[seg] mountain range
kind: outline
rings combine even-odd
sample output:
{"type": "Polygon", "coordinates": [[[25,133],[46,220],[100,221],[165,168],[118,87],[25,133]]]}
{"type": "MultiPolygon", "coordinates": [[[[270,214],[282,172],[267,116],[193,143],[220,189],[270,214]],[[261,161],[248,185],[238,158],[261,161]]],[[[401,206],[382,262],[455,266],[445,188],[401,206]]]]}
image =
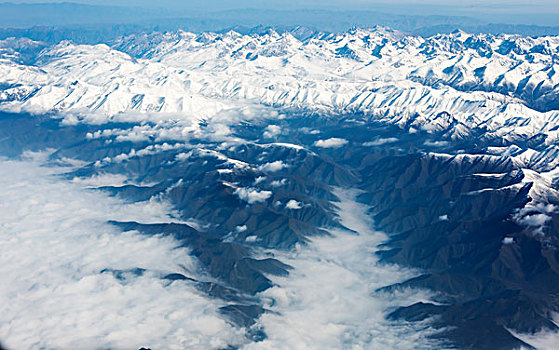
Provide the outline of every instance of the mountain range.
{"type": "MultiPolygon", "coordinates": [[[[559,166],[559,36],[532,37],[515,34],[471,34],[461,31],[424,37],[378,26],[331,33],[300,27],[278,30],[263,28],[218,33],[177,31],[134,34],[96,45],[14,38],[0,40],[0,153],[7,157],[20,157],[31,152],[47,152],[43,165],[66,167],[59,177],[129,203],[169,203],[168,221],[107,217],[105,222],[120,233],[169,238],[188,249],[200,270],[176,266],[156,275],[170,285],[192,285],[200,294],[222,302],[218,313],[243,332],[242,340],[221,342],[213,348],[316,348],[313,331],[332,348],[446,348],[481,349],[551,348],[556,342],[559,281],[558,244],[559,166]],[[342,293],[356,297],[345,313],[335,308],[342,293]],[[416,334],[409,344],[400,339],[406,334],[416,334]]],[[[126,270],[108,265],[92,274],[110,276],[126,285],[153,273],[139,255],[126,270]]],[[[59,338],[46,337],[42,342],[24,336],[25,328],[0,328],[0,340],[13,347],[60,347],[59,338]]],[[[115,347],[108,336],[94,346],[115,347]]],[[[8,308],[1,313],[17,320],[20,314],[8,308]]]]}

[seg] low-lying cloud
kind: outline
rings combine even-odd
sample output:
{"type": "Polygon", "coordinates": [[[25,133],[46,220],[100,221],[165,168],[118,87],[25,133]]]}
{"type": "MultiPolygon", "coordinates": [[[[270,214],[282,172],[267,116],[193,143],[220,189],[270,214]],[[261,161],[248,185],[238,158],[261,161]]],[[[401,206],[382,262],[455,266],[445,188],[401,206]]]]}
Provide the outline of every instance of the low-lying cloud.
{"type": "MultiPolygon", "coordinates": [[[[513,330],[508,330],[516,337],[520,339],[531,346],[539,350],[556,350],[559,343],[559,332],[548,331],[544,331],[533,334],[526,334],[518,333],[513,330]]],[[[531,348],[521,347],[522,350],[531,350],[531,348]]],[[[557,323],[557,318],[553,321],[557,323]]]]}
{"type": "Polygon", "coordinates": [[[161,279],[165,274],[177,272],[192,276],[199,273],[199,268],[187,249],[181,247],[171,237],[145,236],[133,232],[121,233],[105,220],[139,220],[143,222],[164,222],[175,221],[166,213],[172,213],[171,208],[157,201],[130,204],[125,204],[100,192],[84,190],[77,184],[52,176],[53,168],[40,168],[36,163],[16,161],[0,161],[0,247],[3,252],[0,256],[0,339],[8,349],[52,348],[59,349],[93,349],[97,348],[136,349],[143,346],[158,349],[214,349],[243,344],[244,335],[221,318],[218,312],[221,302],[206,297],[197,291],[194,286],[183,281],[169,282],[161,279]],[[103,269],[130,271],[137,268],[146,269],[143,274],[128,273],[119,279],[113,273],[101,273],[103,269]]]}
{"type": "Polygon", "coordinates": [[[319,140],[314,143],[315,146],[323,148],[338,148],[343,146],[347,144],[348,142],[347,140],[340,138],[332,138],[324,140],[319,140]]]}
{"type": "Polygon", "coordinates": [[[295,200],[291,199],[286,204],[286,208],[292,210],[297,210],[302,208],[302,207],[301,203],[295,200]]]}
{"type": "Polygon", "coordinates": [[[401,349],[436,348],[436,343],[426,337],[436,331],[425,325],[392,322],[385,319],[387,307],[405,305],[428,299],[428,294],[418,291],[398,292],[394,294],[377,293],[378,288],[412,277],[413,272],[394,266],[380,264],[374,253],[378,249],[377,245],[385,240],[386,236],[371,229],[372,223],[366,212],[366,207],[354,201],[355,192],[339,191],[335,193],[341,198],[339,214],[343,224],[358,233],[341,230],[331,230],[332,236],[313,238],[308,246],[300,247],[291,252],[274,252],[275,256],[295,268],[288,277],[273,277],[273,282],[278,285],[260,294],[273,313],[266,313],[259,320],[259,325],[266,331],[268,338],[262,342],[245,345],[244,349],[401,349]]]}
{"type": "Polygon", "coordinates": [[[250,204],[267,201],[266,200],[271,197],[272,193],[271,191],[267,191],[250,188],[237,188],[233,193],[238,196],[241,200],[245,201],[250,204]]]}
{"type": "Polygon", "coordinates": [[[288,165],[281,161],[273,161],[275,162],[266,163],[262,165],[258,166],[258,170],[265,172],[275,172],[283,169],[287,167],[288,167],[288,165]]]}
{"type": "Polygon", "coordinates": [[[371,141],[363,143],[363,146],[379,146],[397,142],[400,141],[396,138],[392,137],[388,138],[379,138],[373,141],[371,141]]]}

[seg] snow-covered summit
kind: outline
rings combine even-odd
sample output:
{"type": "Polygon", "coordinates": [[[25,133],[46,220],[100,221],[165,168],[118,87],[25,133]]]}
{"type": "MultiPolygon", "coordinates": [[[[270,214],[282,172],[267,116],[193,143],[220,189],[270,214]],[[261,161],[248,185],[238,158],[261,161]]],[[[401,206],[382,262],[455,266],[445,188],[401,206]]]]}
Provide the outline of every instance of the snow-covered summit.
{"type": "Polygon", "coordinates": [[[195,34],[181,31],[170,33],[154,33],[125,37],[110,45],[76,45],[66,41],[44,49],[32,64],[25,64],[16,59],[22,43],[2,41],[0,47],[10,47],[11,55],[3,55],[0,64],[0,106],[3,110],[84,114],[94,112],[98,115],[112,116],[122,113],[170,113],[181,118],[207,119],[221,111],[247,104],[325,114],[358,114],[397,124],[432,130],[443,130],[450,127],[450,119],[458,127],[453,137],[460,137],[476,129],[483,129],[508,139],[528,138],[544,132],[554,141],[559,115],[559,76],[557,72],[559,37],[532,38],[515,35],[472,35],[460,31],[424,39],[382,27],[369,29],[352,28],[348,32],[335,34],[317,33],[301,41],[289,32],[281,33],[269,29],[249,36],[235,32],[195,34]],[[453,117],[444,122],[439,117],[442,112],[453,117]]]}

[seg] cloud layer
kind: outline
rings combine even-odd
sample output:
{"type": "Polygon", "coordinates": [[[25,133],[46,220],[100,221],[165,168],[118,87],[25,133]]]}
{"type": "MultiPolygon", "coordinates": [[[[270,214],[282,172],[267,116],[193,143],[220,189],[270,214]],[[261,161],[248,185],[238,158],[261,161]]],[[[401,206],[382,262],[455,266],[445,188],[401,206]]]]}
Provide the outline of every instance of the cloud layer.
{"type": "Polygon", "coordinates": [[[200,271],[186,248],[177,247],[177,243],[168,237],[148,237],[135,233],[121,233],[105,222],[109,219],[122,220],[139,220],[143,222],[168,222],[172,220],[166,213],[173,212],[165,204],[157,202],[126,204],[97,192],[84,190],[77,184],[66,182],[54,176],[52,168],[41,168],[34,162],[0,161],[0,248],[3,252],[0,256],[0,339],[8,349],[69,348],[99,348],[132,349],[143,346],[163,349],[212,349],[225,347],[229,344],[241,344],[244,340],[243,335],[220,317],[217,310],[221,304],[202,295],[192,285],[177,281],[170,284],[159,277],[169,273],[179,272],[192,276],[200,271]],[[125,271],[118,278],[112,273],[100,273],[105,269],[125,271]],[[138,268],[146,270],[143,274],[133,273],[138,268]]]}
{"type": "Polygon", "coordinates": [[[421,292],[402,292],[389,295],[375,292],[378,288],[401,281],[414,275],[411,271],[392,266],[381,265],[374,254],[378,244],[387,239],[384,235],[372,230],[370,218],[366,214],[367,208],[353,201],[355,193],[337,190],[336,195],[341,198],[339,214],[343,224],[356,232],[337,230],[331,231],[332,236],[314,238],[309,245],[288,253],[275,251],[274,255],[295,268],[288,277],[272,278],[277,285],[261,294],[273,312],[264,314],[259,321],[269,338],[260,343],[248,344],[245,349],[405,349],[432,348],[437,345],[425,337],[434,331],[425,325],[389,322],[385,318],[387,308],[396,305],[405,305],[427,299],[428,295],[421,292]]]}
{"type": "MultiPolygon", "coordinates": [[[[248,343],[243,331],[228,324],[217,311],[223,302],[208,298],[197,291],[193,285],[183,281],[168,282],[161,279],[165,274],[178,273],[205,278],[189,251],[169,237],[148,237],[132,232],[122,233],[106,223],[107,219],[149,223],[175,221],[172,208],[158,201],[127,204],[99,192],[83,189],[89,182],[70,182],[56,176],[57,168],[43,168],[33,161],[0,161],[0,247],[5,254],[0,256],[0,284],[7,287],[0,289],[0,338],[8,348],[101,348],[130,349],[142,347],[173,349],[216,349],[234,345],[246,350],[259,349],[378,349],[395,348],[402,349],[429,348],[437,345],[426,337],[434,332],[427,324],[394,322],[385,320],[387,309],[429,299],[429,294],[419,291],[404,291],[388,294],[375,292],[379,288],[414,276],[413,271],[380,264],[374,253],[386,236],[371,229],[372,223],[366,207],[353,201],[357,192],[336,190],[341,223],[350,230],[330,230],[331,236],[314,237],[309,244],[288,252],[268,252],[295,268],[287,277],[271,277],[276,286],[260,294],[266,308],[272,311],[261,316],[256,326],[264,329],[268,338],[260,342],[248,343]],[[118,273],[102,272],[107,269],[118,273]]],[[[236,194],[248,202],[268,199],[263,191],[240,188],[246,192],[236,194]]],[[[286,206],[297,210],[302,204],[292,199],[286,206]]],[[[254,242],[258,237],[250,235],[246,242],[254,242]]],[[[239,225],[239,232],[247,229],[239,225]]]]}

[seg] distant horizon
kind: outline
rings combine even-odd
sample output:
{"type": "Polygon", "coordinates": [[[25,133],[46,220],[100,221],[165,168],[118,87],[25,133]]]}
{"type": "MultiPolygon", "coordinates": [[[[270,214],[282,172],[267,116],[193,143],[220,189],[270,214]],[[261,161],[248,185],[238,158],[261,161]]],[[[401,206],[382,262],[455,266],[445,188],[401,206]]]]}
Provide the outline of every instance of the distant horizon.
{"type": "Polygon", "coordinates": [[[150,1],[144,0],[135,1],[131,0],[77,0],[71,1],[31,0],[14,0],[1,2],[5,4],[52,4],[71,3],[98,6],[113,6],[166,11],[170,11],[178,17],[190,16],[195,17],[216,12],[236,10],[268,10],[272,11],[285,10],[370,11],[389,14],[411,16],[464,16],[490,23],[519,24],[550,26],[559,26],[559,2],[550,0],[536,0],[529,3],[516,0],[512,1],[500,0],[487,1],[471,0],[460,1],[456,0],[443,1],[437,0],[418,1],[414,0],[394,0],[390,3],[386,1],[354,0],[347,1],[331,0],[318,1],[314,0],[301,1],[291,0],[280,2],[265,0],[240,0],[236,1],[228,0],[196,0],[186,3],[176,0],[163,0],[155,3],[150,1]]]}
{"type": "MultiPolygon", "coordinates": [[[[261,7],[225,9],[217,6],[208,6],[206,11],[173,10],[163,7],[151,8],[138,6],[127,7],[124,0],[116,0],[113,4],[88,1],[70,2],[34,1],[0,2],[0,39],[15,37],[25,37],[35,40],[52,43],[63,40],[70,40],[77,43],[92,44],[110,41],[126,35],[148,32],[170,32],[180,30],[191,32],[221,32],[238,27],[244,33],[251,33],[269,27],[281,30],[302,26],[312,31],[331,32],[343,32],[353,27],[370,28],[377,25],[424,37],[452,32],[457,29],[472,33],[502,34],[500,33],[534,36],[559,35],[559,20],[553,21],[557,16],[551,13],[547,21],[542,20],[535,23],[528,21],[506,21],[510,16],[489,16],[486,10],[486,18],[462,11],[442,11],[434,12],[435,5],[423,6],[421,11],[408,10],[407,14],[397,12],[394,6],[377,4],[377,9],[358,10],[351,6],[340,10],[334,10],[325,6],[310,8],[294,8],[293,6],[280,9],[266,9],[261,7]]],[[[238,5],[251,5],[246,0],[238,5]]],[[[533,15],[537,18],[543,18],[543,15],[533,15]]],[[[447,9],[453,6],[438,6],[447,9]]],[[[215,4],[217,0],[207,0],[215,4]]],[[[522,17],[529,18],[529,14],[522,17]]]]}

